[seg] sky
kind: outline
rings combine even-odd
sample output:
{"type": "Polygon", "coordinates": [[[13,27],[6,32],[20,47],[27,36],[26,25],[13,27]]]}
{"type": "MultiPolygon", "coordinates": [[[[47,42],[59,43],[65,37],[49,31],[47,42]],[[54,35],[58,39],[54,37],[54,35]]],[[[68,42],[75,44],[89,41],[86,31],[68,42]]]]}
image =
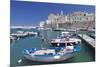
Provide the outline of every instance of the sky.
{"type": "Polygon", "coordinates": [[[10,8],[11,6],[10,11],[11,11],[10,14],[11,14],[10,16],[11,24],[9,25],[14,26],[24,26],[22,25],[27,26],[38,26],[40,22],[40,21],[44,21],[47,20],[49,14],[51,13],[58,14],[59,12],[59,15],[62,10],[65,15],[66,15],[70,13],[72,13],[76,11],[83,11],[91,13],[95,13],[95,6],[91,5],[82,5],[68,4],[53,3],[49,3],[37,2],[30,2],[20,1],[16,1],[12,0],[11,3],[10,8]]]}

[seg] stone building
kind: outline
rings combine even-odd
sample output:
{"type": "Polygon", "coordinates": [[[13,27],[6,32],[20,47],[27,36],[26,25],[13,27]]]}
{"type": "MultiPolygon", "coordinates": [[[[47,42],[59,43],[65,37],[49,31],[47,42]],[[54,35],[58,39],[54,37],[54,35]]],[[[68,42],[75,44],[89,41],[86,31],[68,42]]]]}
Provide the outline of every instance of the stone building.
{"type": "Polygon", "coordinates": [[[79,11],[75,12],[65,15],[64,16],[63,12],[62,10],[60,14],[51,14],[49,15],[47,20],[46,20],[44,24],[46,24],[43,26],[53,28],[55,29],[58,28],[73,29],[90,29],[95,28],[95,14],[93,13],[83,12],[79,11]]]}
{"type": "Polygon", "coordinates": [[[84,12],[78,11],[80,12],[75,12],[68,15],[67,15],[69,20],[72,24],[72,28],[83,29],[94,28],[95,26],[95,14],[93,13],[84,12]]]}

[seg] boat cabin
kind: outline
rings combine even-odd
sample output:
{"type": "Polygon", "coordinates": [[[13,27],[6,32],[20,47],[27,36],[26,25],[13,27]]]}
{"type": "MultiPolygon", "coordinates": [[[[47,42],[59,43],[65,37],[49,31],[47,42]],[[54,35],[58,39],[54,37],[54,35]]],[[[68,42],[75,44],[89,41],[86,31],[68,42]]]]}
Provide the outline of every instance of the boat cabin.
{"type": "Polygon", "coordinates": [[[51,45],[55,47],[62,47],[69,46],[73,46],[78,44],[82,42],[78,39],[72,38],[67,39],[69,40],[63,39],[52,39],[51,41],[51,45]]]}
{"type": "Polygon", "coordinates": [[[61,36],[64,37],[69,36],[71,34],[68,32],[61,32],[61,36]]]}

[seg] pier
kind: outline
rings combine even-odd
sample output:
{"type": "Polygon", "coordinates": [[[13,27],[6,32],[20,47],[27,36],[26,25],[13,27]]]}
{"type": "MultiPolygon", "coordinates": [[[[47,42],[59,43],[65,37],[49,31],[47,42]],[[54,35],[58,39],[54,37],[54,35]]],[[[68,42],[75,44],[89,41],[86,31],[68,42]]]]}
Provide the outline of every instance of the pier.
{"type": "Polygon", "coordinates": [[[95,48],[95,39],[92,38],[85,34],[78,34],[79,37],[85,41],[94,48],[95,48]]]}

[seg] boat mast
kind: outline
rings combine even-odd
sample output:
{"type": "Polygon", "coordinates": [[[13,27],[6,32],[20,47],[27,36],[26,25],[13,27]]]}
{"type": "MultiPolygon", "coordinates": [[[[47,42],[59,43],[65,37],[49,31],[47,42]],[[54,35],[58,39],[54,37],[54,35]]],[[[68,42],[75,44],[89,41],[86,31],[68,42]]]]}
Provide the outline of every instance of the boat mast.
{"type": "Polygon", "coordinates": [[[41,49],[43,49],[43,45],[45,44],[45,39],[46,41],[43,30],[42,29],[40,33],[42,34],[40,34],[41,44],[41,49]]]}

